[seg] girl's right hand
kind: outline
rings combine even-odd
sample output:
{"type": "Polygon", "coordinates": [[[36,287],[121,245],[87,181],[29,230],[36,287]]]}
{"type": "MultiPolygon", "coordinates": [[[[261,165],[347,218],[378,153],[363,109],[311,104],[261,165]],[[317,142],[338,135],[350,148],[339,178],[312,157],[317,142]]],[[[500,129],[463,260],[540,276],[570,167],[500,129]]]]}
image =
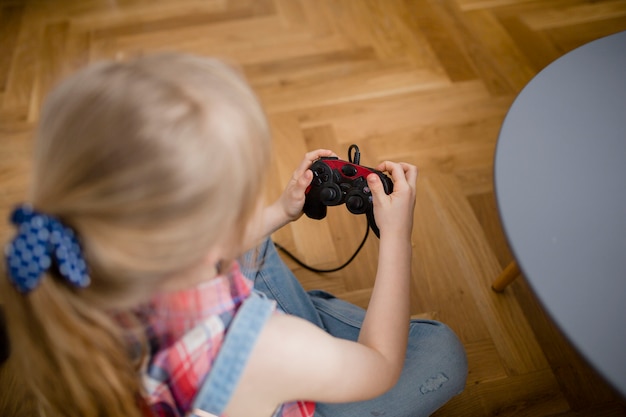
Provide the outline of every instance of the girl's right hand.
{"type": "Polygon", "coordinates": [[[417,167],[407,163],[397,163],[386,161],[377,166],[377,170],[390,173],[394,185],[392,194],[386,194],[380,179],[377,174],[370,174],[367,178],[368,185],[372,193],[373,199],[375,221],[380,231],[381,239],[386,235],[400,237],[410,238],[412,230],[416,193],[416,184],[418,173],[417,167]]]}

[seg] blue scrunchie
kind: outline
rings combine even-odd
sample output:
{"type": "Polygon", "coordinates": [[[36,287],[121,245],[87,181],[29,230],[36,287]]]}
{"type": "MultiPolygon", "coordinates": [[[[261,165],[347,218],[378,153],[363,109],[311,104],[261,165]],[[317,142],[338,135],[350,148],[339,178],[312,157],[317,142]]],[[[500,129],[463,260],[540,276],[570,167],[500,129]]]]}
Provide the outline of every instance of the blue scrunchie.
{"type": "Polygon", "coordinates": [[[81,288],[87,287],[91,281],[78,239],[74,232],[55,218],[35,211],[29,205],[22,205],[15,209],[11,216],[11,222],[18,227],[18,232],[14,239],[7,245],[5,252],[9,278],[20,292],[27,293],[34,289],[39,283],[42,277],[43,273],[54,267],[62,277],[75,286],[81,288]]]}

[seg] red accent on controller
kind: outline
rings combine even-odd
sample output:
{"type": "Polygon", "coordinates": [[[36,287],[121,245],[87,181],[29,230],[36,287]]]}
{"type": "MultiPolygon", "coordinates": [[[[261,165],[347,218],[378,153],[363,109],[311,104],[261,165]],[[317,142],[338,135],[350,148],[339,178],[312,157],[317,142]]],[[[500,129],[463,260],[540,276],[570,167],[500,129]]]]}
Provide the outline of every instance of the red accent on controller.
{"type": "Polygon", "coordinates": [[[338,172],[344,177],[353,179],[360,177],[367,178],[367,176],[375,172],[368,168],[348,162],[344,161],[335,158],[329,159],[325,158],[321,158],[332,170],[336,170],[338,172]],[[356,168],[356,175],[347,175],[342,168],[347,165],[356,168]]]}

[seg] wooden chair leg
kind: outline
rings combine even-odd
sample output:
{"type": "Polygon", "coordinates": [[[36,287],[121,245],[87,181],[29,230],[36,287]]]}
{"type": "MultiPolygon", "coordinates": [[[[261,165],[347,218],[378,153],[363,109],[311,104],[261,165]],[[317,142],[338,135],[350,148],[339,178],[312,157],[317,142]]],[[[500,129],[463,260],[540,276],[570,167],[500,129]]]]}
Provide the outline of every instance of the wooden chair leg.
{"type": "Polygon", "coordinates": [[[520,275],[521,272],[516,262],[512,261],[503,271],[492,283],[492,289],[497,292],[501,292],[520,275]]]}

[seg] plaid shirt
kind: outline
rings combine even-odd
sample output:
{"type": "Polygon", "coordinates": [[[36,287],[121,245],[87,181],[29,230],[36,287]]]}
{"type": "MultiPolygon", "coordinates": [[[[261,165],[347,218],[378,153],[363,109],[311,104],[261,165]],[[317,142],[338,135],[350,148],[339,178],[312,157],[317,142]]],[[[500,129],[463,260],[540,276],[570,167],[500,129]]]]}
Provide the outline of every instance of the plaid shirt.
{"type": "MultiPolygon", "coordinates": [[[[142,375],[146,402],[155,417],[183,417],[190,410],[196,394],[208,374],[224,340],[225,332],[241,304],[250,295],[253,284],[241,272],[237,263],[227,273],[189,290],[158,294],[154,297],[146,308],[141,310],[138,315],[146,326],[151,353],[143,369],[142,375]]],[[[295,402],[281,405],[275,412],[274,417],[313,417],[316,404],[309,402],[295,402]]]]}

